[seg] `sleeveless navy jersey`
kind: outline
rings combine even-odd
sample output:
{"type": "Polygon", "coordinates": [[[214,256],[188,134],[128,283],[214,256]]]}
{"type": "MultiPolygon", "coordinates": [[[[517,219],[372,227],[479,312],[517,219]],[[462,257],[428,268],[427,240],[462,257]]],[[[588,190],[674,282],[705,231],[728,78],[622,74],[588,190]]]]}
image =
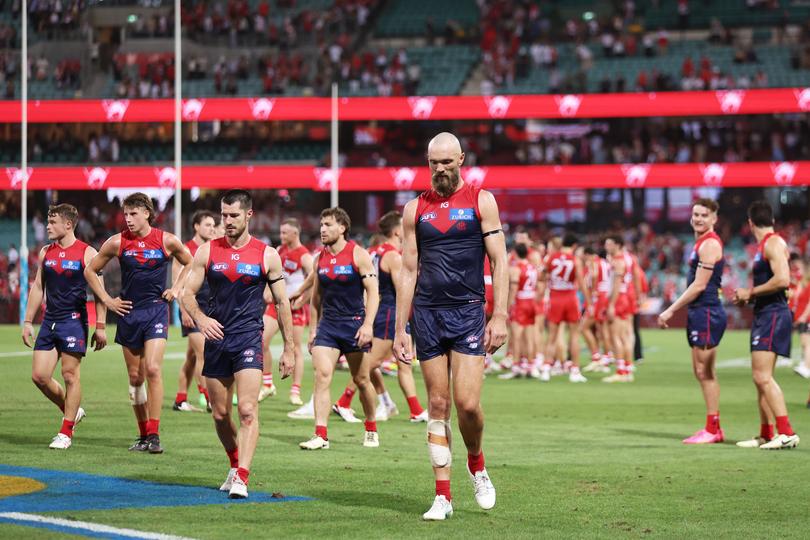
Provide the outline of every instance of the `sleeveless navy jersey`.
{"type": "MultiPolygon", "coordinates": [[[[755,255],[752,269],[754,286],[762,285],[771,279],[774,275],[768,260],[764,254],[764,249],[766,241],[776,233],[767,233],[757,247],[757,251],[755,255]]],[[[754,304],[754,310],[757,311],[772,305],[787,304],[787,299],[785,290],[783,289],[768,295],[760,296],[756,296],[754,304]]]]}
{"type": "MultiPolygon", "coordinates": [[[[210,290],[206,279],[202,283],[198,292],[195,296],[199,306],[204,309],[208,305],[210,293],[210,290]]],[[[200,246],[200,245],[195,242],[193,238],[184,244],[189,250],[193,258],[200,246]]]]}
{"type": "Polygon", "coordinates": [[[457,307],[473,303],[483,303],[485,299],[483,268],[485,251],[478,205],[479,189],[467,184],[447,198],[442,197],[433,190],[423,192],[418,199],[415,221],[418,256],[418,274],[414,306],[436,309],[457,307]]]}
{"type": "Polygon", "coordinates": [[[63,248],[57,243],[52,243],[47,247],[42,264],[43,280],[46,299],[46,308],[44,319],[50,321],[60,321],[68,319],[78,319],[86,321],[87,317],[86,305],[87,297],[86,289],[87,285],[83,272],[85,267],[84,258],[88,245],[77,239],[69,248],[63,248]]]}
{"type": "Polygon", "coordinates": [[[209,300],[203,308],[208,316],[223,324],[225,334],[264,330],[262,317],[265,307],[263,292],[267,282],[266,270],[264,266],[264,255],[267,245],[256,238],[251,238],[247,244],[237,249],[228,244],[225,237],[211,240],[209,258],[206,270],[206,279],[210,289],[209,300]]]}
{"type": "Polygon", "coordinates": [[[159,302],[163,302],[162,295],[166,288],[170,262],[170,258],[163,248],[163,231],[153,227],[151,231],[145,238],[140,238],[127,230],[122,232],[119,253],[122,283],[121,298],[132,302],[134,309],[148,307],[159,302]]]}
{"type": "Polygon", "coordinates": [[[394,284],[390,272],[383,271],[380,267],[381,262],[384,256],[389,252],[397,252],[397,249],[389,243],[384,243],[371,249],[370,252],[375,269],[378,276],[379,286],[380,306],[396,306],[396,293],[394,284]]]}
{"type": "MultiPolygon", "coordinates": [[[[713,271],[705,290],[692,302],[690,303],[690,307],[705,307],[721,305],[720,295],[722,278],[725,261],[723,257],[719,261],[715,262],[713,271]]],[[[723,245],[721,240],[715,232],[711,231],[698,238],[695,244],[689,260],[689,270],[687,280],[687,287],[694,282],[699,262],[699,250],[705,240],[714,239],[721,245],[721,258],[723,245]]]]}
{"type": "Polygon", "coordinates": [[[354,319],[365,316],[364,289],[361,276],[354,262],[354,249],[357,244],[353,241],[348,241],[343,250],[335,255],[330,252],[327,247],[322,248],[318,261],[318,278],[321,289],[321,305],[322,319],[354,319]]]}

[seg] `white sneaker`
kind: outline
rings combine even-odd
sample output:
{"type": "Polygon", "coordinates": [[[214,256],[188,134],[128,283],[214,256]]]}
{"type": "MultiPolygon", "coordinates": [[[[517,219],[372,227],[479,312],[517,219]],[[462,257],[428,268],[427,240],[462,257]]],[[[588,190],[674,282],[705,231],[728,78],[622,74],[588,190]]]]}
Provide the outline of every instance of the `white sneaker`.
{"type": "Polygon", "coordinates": [[[551,376],[557,376],[561,375],[565,373],[563,366],[559,361],[557,361],[552,365],[551,370],[551,376]]]}
{"type": "Polygon", "coordinates": [[[467,467],[467,470],[473,484],[475,497],[476,501],[481,508],[485,510],[489,510],[495,506],[496,498],[496,491],[487,473],[486,469],[477,472],[473,475],[467,467]]]}
{"type": "Polygon", "coordinates": [[[237,468],[230,468],[226,478],[225,482],[220,486],[219,491],[230,491],[233,484],[234,479],[237,475],[237,468]]]}
{"type": "Polygon", "coordinates": [[[549,382],[551,377],[551,368],[547,366],[546,368],[547,364],[543,364],[545,365],[540,369],[540,373],[539,380],[542,382],[549,382]]]}
{"type": "Polygon", "coordinates": [[[386,409],[387,415],[389,419],[394,416],[398,415],[399,411],[395,403],[391,402],[389,407],[387,404],[386,409]]]}
{"type": "Polygon", "coordinates": [[[81,407],[79,407],[74,421],[74,428],[86,417],[86,413],[84,409],[81,407]]]}
{"type": "Polygon", "coordinates": [[[383,403],[378,403],[375,412],[375,420],[380,422],[387,421],[389,418],[387,413],[387,409],[383,403]]]}
{"type": "Polygon", "coordinates": [[[736,444],[737,447],[746,448],[758,448],[764,444],[768,442],[765,438],[760,436],[757,436],[750,439],[739,441],[736,444]]]}
{"type": "Polygon", "coordinates": [[[541,375],[540,369],[538,368],[536,364],[533,364],[530,369],[529,372],[528,376],[533,379],[540,379],[541,375]]]}
{"type": "Polygon", "coordinates": [[[492,364],[486,367],[484,371],[485,375],[498,373],[502,371],[502,369],[501,365],[496,362],[492,362],[492,364]]]}
{"type": "Polygon", "coordinates": [[[796,434],[791,435],[779,434],[770,441],[763,444],[758,448],[768,450],[776,450],[793,448],[797,447],[800,441],[799,436],[796,434]]]}
{"type": "Polygon", "coordinates": [[[442,495],[437,495],[434,500],[433,504],[429,510],[423,514],[423,520],[433,521],[434,520],[444,520],[453,515],[453,509],[451,503],[442,495]]]}
{"type": "Polygon", "coordinates": [[[203,410],[192,405],[188,401],[184,401],[180,403],[175,403],[173,406],[173,410],[183,412],[203,412],[203,410]]]}
{"type": "Polygon", "coordinates": [[[423,412],[418,415],[414,416],[411,416],[410,421],[412,423],[416,423],[427,422],[428,420],[428,413],[427,409],[424,409],[423,412]]]}
{"type": "Polygon", "coordinates": [[[314,419],[314,404],[311,398],[306,404],[295,410],[288,413],[287,416],[294,419],[314,419]]]}
{"type": "Polygon", "coordinates": [[[332,407],[332,411],[339,416],[345,421],[349,423],[359,423],[362,421],[356,417],[354,411],[349,408],[340,407],[335,403],[332,407]]]}
{"type": "Polygon", "coordinates": [[[583,372],[597,372],[601,370],[601,363],[598,361],[591,361],[590,363],[583,368],[582,369],[583,372]]]}
{"type": "Polygon", "coordinates": [[[806,379],[810,378],[810,369],[803,362],[793,368],[793,371],[800,376],[806,379]]]}
{"type": "Polygon", "coordinates": [[[379,447],[379,439],[378,432],[374,431],[366,431],[365,434],[363,444],[364,447],[374,448],[379,447]]]}
{"type": "Polygon", "coordinates": [[[296,406],[300,406],[304,405],[304,403],[300,396],[300,394],[296,393],[290,393],[289,398],[290,405],[291,404],[296,406]]]}
{"type": "Polygon", "coordinates": [[[509,372],[498,375],[498,379],[504,380],[508,380],[517,379],[521,377],[520,373],[516,371],[509,371],[509,372]]]}
{"type": "Polygon", "coordinates": [[[49,446],[50,449],[55,449],[64,450],[68,449],[72,445],[72,441],[71,437],[69,437],[59,432],[53,439],[49,446]]]}
{"type": "Polygon", "coordinates": [[[306,450],[318,450],[323,449],[325,450],[330,448],[330,444],[328,440],[316,435],[307,441],[299,443],[299,448],[306,450]]]}
{"type": "Polygon", "coordinates": [[[269,386],[263,385],[261,389],[259,394],[258,401],[260,402],[269,397],[275,396],[277,392],[277,388],[273,383],[269,386]]]}
{"type": "Polygon", "coordinates": [[[231,499],[241,499],[248,498],[247,486],[243,480],[237,475],[235,475],[230,489],[228,497],[231,499]]]}
{"type": "Polygon", "coordinates": [[[587,382],[587,378],[582,375],[579,371],[571,371],[569,375],[569,382],[574,383],[585,383],[587,382]]]}
{"type": "Polygon", "coordinates": [[[604,383],[630,383],[634,382],[634,377],[632,373],[624,374],[620,374],[616,373],[616,374],[603,378],[602,381],[604,383]]]}

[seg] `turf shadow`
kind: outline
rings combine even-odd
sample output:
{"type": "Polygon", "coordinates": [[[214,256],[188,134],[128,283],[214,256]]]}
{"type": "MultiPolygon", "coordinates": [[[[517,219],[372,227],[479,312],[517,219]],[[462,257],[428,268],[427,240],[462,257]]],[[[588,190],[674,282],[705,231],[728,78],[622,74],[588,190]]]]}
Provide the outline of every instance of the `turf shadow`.
{"type": "Polygon", "coordinates": [[[643,436],[677,441],[681,441],[684,437],[684,433],[676,433],[656,431],[649,431],[637,429],[619,428],[614,428],[612,431],[624,434],[636,436],[643,436]]]}
{"type": "Polygon", "coordinates": [[[341,506],[359,506],[394,511],[398,513],[409,515],[416,513],[421,514],[425,509],[425,505],[430,502],[387,492],[358,491],[342,490],[319,490],[306,494],[321,501],[326,501],[341,506]]]}

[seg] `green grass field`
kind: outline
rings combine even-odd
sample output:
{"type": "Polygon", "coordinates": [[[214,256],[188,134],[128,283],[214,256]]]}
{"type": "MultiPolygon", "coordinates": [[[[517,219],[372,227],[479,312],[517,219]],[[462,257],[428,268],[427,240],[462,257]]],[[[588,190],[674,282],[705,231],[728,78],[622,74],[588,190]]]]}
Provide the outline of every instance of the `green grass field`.
{"type": "MultiPolygon", "coordinates": [[[[484,384],[483,405],[486,417],[484,445],[488,469],[499,494],[496,508],[487,513],[478,509],[463,465],[466,457],[457,429],[454,438],[455,469],[452,483],[455,515],[445,523],[424,523],[419,518],[433,500],[433,483],[425,443],[425,426],[408,423],[406,405],[394,379],[385,378],[402,414],[380,425],[381,448],[368,450],[361,446],[362,424],[346,424],[333,416],[330,423],[331,450],[307,453],[297,448],[313,431],[312,423],[287,419],[289,381],[281,381],[279,395],[261,404],[261,436],[251,478],[251,493],[262,491],[312,497],[306,502],[51,512],[46,515],[197,538],[428,537],[466,538],[607,537],[760,537],[807,538],[810,500],[810,411],[804,407],[810,384],[783,367],[776,375],[785,392],[794,429],[809,438],[797,450],[776,452],[738,449],[733,442],[757,434],[759,424],[749,367],[745,366],[747,335],[729,331],[720,349],[721,419],[728,441],[721,445],[688,448],[679,441],[703,425],[705,407],[692,375],[683,330],[644,332],[645,358],[633,385],[605,385],[594,378],[586,385],[573,385],[558,377],[548,384],[525,380],[503,382],[491,376],[484,384]]],[[[83,404],[88,413],[67,453],[46,448],[60,424],[60,414],[30,382],[30,356],[10,354],[24,350],[15,327],[0,328],[0,375],[6,393],[0,399],[0,459],[5,464],[99,474],[164,483],[218,487],[229,466],[207,414],[175,413],[171,409],[184,343],[177,336],[170,342],[164,371],[166,392],[161,430],[165,455],[132,455],[126,450],[136,434],[123,362],[118,347],[88,356],[82,366],[83,404]]],[[[56,538],[60,533],[0,524],[0,538],[56,538]]],[[[332,394],[335,399],[349,376],[338,372],[332,394]]],[[[424,387],[417,371],[417,385],[424,404],[424,387]]],[[[309,372],[303,389],[308,397],[312,380],[309,372]]]]}

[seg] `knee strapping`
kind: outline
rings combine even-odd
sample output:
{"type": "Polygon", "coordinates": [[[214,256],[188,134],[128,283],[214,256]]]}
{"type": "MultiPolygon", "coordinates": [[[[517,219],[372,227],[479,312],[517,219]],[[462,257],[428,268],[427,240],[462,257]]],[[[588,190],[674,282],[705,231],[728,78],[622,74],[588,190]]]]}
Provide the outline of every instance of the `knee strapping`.
{"type": "Polygon", "coordinates": [[[433,467],[441,468],[450,467],[452,462],[451,443],[451,428],[448,421],[437,419],[428,419],[427,428],[428,447],[431,463],[433,467]]]}
{"type": "Polygon", "coordinates": [[[142,405],[147,403],[147,394],[146,389],[144,384],[140,384],[142,385],[136,386],[129,385],[129,395],[130,401],[132,405],[142,405]]]}

